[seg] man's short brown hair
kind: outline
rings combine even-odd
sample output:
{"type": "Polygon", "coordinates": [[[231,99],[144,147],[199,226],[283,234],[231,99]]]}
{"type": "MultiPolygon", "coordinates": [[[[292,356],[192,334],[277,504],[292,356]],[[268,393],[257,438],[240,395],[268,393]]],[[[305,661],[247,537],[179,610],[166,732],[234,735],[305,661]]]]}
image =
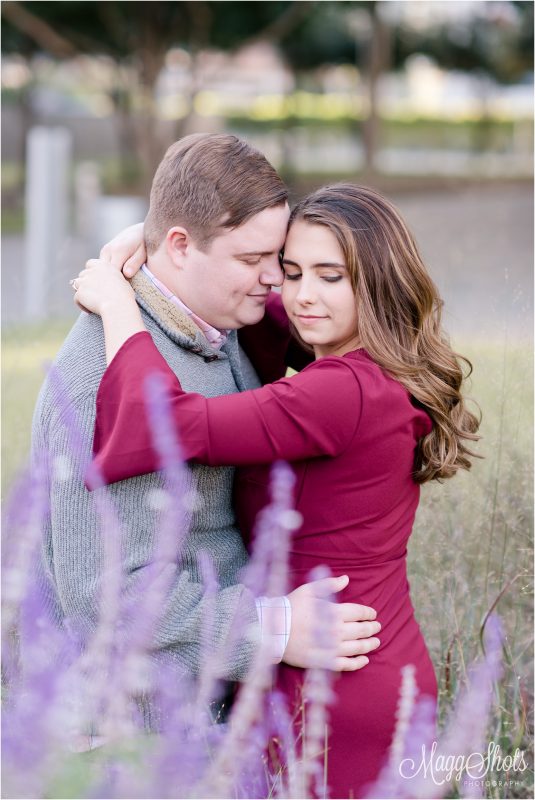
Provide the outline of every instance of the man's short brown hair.
{"type": "Polygon", "coordinates": [[[219,134],[194,134],[183,138],[169,147],[155,174],[150,195],[150,206],[144,227],[145,242],[148,254],[155,253],[171,227],[181,225],[191,233],[198,247],[205,248],[220,228],[235,228],[265,209],[286,203],[288,198],[287,189],[275,170],[262,154],[244,141],[233,135],[219,134]]]}

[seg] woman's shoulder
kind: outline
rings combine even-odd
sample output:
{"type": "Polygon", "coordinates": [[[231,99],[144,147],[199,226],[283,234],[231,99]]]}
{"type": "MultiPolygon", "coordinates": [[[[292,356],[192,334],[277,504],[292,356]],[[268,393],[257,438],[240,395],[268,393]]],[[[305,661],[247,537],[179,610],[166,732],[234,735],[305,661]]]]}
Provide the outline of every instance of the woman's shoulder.
{"type": "Polygon", "coordinates": [[[343,358],[350,364],[359,382],[363,404],[363,408],[367,409],[372,416],[380,416],[382,412],[386,412],[393,418],[398,416],[404,419],[410,417],[416,424],[421,436],[429,433],[432,421],[427,411],[416,402],[407,388],[395,377],[377,363],[365,349],[359,349],[346,354],[343,358]]]}
{"type": "Polygon", "coordinates": [[[328,372],[335,379],[346,380],[357,379],[357,381],[364,380],[368,378],[378,378],[385,375],[381,368],[364,349],[357,349],[341,356],[337,355],[325,356],[314,361],[303,369],[301,373],[314,371],[318,377],[328,372]]]}
{"type": "Polygon", "coordinates": [[[379,364],[373,358],[366,349],[361,348],[345,354],[342,358],[350,367],[361,380],[372,380],[374,383],[378,381],[389,386],[392,384],[397,387],[403,388],[399,381],[395,378],[379,364]]]}
{"type": "Polygon", "coordinates": [[[409,398],[409,394],[406,388],[394,377],[379,365],[365,349],[360,348],[340,356],[327,356],[317,360],[300,372],[315,371],[316,379],[318,384],[328,382],[331,391],[347,390],[351,385],[357,385],[363,402],[370,399],[374,404],[379,398],[390,404],[398,400],[404,405],[409,398]]]}

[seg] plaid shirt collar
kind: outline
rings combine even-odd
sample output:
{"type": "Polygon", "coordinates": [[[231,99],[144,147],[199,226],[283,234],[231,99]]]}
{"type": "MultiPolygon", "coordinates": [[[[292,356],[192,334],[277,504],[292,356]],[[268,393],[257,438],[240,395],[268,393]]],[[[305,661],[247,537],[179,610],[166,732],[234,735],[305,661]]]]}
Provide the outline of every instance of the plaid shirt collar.
{"type": "Polygon", "coordinates": [[[190,309],[160,281],[155,277],[145,263],[141,269],[157,289],[169,300],[192,319],[192,320],[203,333],[207,340],[214,349],[219,350],[225,343],[228,337],[229,331],[217,329],[206,322],[199,317],[190,309]]]}

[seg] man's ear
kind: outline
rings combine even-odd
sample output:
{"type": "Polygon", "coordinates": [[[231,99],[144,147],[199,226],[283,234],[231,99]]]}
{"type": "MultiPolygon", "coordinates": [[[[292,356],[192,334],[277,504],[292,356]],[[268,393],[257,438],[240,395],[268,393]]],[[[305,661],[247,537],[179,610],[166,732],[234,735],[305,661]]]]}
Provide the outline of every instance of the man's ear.
{"type": "Polygon", "coordinates": [[[175,226],[168,230],[166,237],[166,250],[168,256],[176,267],[182,267],[189,248],[192,246],[193,242],[192,238],[187,229],[179,226],[175,226]]]}

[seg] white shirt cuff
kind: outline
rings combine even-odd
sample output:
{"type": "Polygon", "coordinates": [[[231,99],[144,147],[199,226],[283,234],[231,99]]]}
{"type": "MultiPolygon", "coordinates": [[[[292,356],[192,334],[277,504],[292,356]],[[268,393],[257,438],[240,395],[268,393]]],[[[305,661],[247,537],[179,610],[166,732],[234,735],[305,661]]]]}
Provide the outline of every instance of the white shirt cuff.
{"type": "Polygon", "coordinates": [[[289,640],[291,627],[291,606],[287,596],[270,598],[263,596],[256,599],[257,612],[259,618],[262,644],[266,646],[273,665],[281,662],[289,640]]]}

